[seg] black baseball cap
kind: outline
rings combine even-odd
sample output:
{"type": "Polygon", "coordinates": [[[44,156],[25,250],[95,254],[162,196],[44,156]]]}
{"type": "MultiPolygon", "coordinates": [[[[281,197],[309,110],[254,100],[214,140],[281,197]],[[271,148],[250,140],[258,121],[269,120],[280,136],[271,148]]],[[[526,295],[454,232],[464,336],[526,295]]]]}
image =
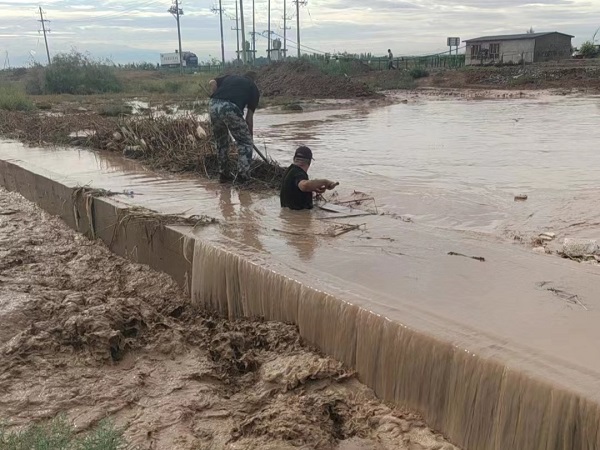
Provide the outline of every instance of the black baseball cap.
{"type": "Polygon", "coordinates": [[[297,148],[295,153],[294,158],[300,158],[310,160],[314,160],[313,155],[311,149],[305,146],[302,146],[297,148]]]}

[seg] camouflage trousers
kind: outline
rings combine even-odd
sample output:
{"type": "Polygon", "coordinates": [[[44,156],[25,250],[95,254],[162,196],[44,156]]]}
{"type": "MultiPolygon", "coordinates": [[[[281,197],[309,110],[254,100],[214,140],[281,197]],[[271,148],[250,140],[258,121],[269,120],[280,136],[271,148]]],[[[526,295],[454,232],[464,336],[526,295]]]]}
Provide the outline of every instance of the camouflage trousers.
{"type": "Polygon", "coordinates": [[[238,153],[238,172],[246,177],[249,174],[250,166],[252,160],[253,150],[253,139],[246,122],[243,117],[243,114],[237,106],[229,101],[217,99],[211,99],[209,106],[209,113],[219,161],[219,170],[221,174],[226,174],[229,160],[228,155],[228,151],[230,142],[229,133],[232,135],[237,145],[238,153]]]}

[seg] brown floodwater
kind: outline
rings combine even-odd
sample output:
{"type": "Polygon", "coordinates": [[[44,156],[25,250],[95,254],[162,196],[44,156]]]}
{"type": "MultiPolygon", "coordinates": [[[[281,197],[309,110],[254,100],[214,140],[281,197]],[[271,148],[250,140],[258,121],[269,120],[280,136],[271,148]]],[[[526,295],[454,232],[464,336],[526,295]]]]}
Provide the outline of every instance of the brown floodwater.
{"type": "MultiPolygon", "coordinates": [[[[600,98],[552,97],[533,99],[498,101],[419,101],[375,109],[257,116],[259,144],[265,141],[271,155],[284,162],[297,143],[312,145],[316,159],[310,174],[340,180],[339,199],[351,199],[354,189],[374,197],[378,214],[349,217],[350,211],[337,213],[318,209],[311,212],[281,211],[276,196],[224,187],[212,181],[156,174],[116,155],[84,151],[25,148],[15,142],[0,142],[0,157],[74,186],[86,184],[119,192],[133,191],[133,196],[117,196],[119,201],[170,213],[205,214],[221,219],[219,224],[195,231],[199,239],[194,258],[194,297],[224,308],[239,307],[256,313],[279,293],[278,318],[294,321],[304,305],[305,320],[314,313],[313,322],[336,316],[339,307],[331,298],[341,299],[350,305],[343,315],[376,331],[361,341],[349,331],[350,343],[369,341],[395,356],[394,347],[381,339],[390,328],[356,311],[367,311],[409,330],[422,332],[464,351],[464,359],[476,355],[512,368],[503,376],[491,362],[480,365],[464,386],[493,375],[506,380],[526,374],[526,378],[504,387],[501,395],[517,399],[529,396],[534,403],[549,398],[547,392],[535,390],[530,380],[541,379],[558,388],[556,399],[571,399],[563,392],[573,392],[599,404],[600,356],[594,343],[600,338],[600,268],[536,254],[525,247],[499,242],[498,236],[552,230],[560,235],[596,237],[600,215],[593,207],[600,196],[594,184],[600,175],[595,155],[600,98]],[[285,300],[296,296],[300,285],[312,289],[300,305],[286,305],[285,300]],[[514,194],[528,194],[527,202],[514,203],[514,194]],[[237,305],[239,295],[247,304],[237,305]],[[224,291],[223,273],[228,273],[224,291]]],[[[452,435],[460,442],[485,442],[487,432],[480,416],[463,419],[474,427],[458,427],[451,409],[441,418],[432,404],[421,405],[440,429],[455,428],[452,435]]],[[[404,368],[406,379],[445,380],[443,365],[424,372],[421,364],[404,368]]],[[[375,367],[362,373],[367,382],[382,393],[394,379],[385,379],[388,367],[375,367]]],[[[451,389],[457,404],[468,404],[469,389],[451,389]]],[[[506,400],[503,412],[519,415],[523,402],[506,400]]],[[[523,441],[512,447],[498,441],[493,448],[535,448],[523,441]]],[[[485,405],[495,404],[494,391],[478,399],[485,405]]],[[[409,347],[411,338],[398,335],[399,348],[409,347]]],[[[576,423],[579,412],[574,408],[564,423],[576,423]]],[[[540,415],[532,423],[553,427],[540,415]]],[[[333,355],[346,362],[360,356],[333,355]]],[[[552,413],[552,423],[561,416],[560,408],[552,413]]],[[[312,325],[309,320],[303,328],[309,336],[312,325]]],[[[551,431],[539,430],[545,437],[551,431]]]]}
{"type": "Polygon", "coordinates": [[[444,228],[511,236],[515,234],[527,236],[550,230],[562,236],[600,238],[600,212],[591,206],[600,200],[598,150],[600,139],[600,96],[541,96],[527,99],[465,101],[461,100],[434,101],[414,98],[407,104],[399,104],[373,109],[365,109],[323,117],[298,114],[287,115],[266,127],[259,119],[259,141],[265,141],[271,155],[282,161],[288,161],[294,145],[305,144],[313,148],[316,159],[312,172],[314,176],[326,176],[341,181],[341,194],[356,189],[374,196],[379,207],[383,210],[402,215],[409,215],[418,223],[444,228]],[[515,203],[514,197],[519,194],[528,194],[528,202],[515,203]]]}

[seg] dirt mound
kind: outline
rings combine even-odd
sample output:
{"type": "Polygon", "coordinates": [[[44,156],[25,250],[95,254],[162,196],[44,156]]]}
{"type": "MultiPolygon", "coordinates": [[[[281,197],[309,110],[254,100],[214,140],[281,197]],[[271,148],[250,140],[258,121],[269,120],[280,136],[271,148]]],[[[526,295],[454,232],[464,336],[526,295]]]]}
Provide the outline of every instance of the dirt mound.
{"type": "Polygon", "coordinates": [[[600,67],[571,67],[536,65],[529,65],[524,68],[520,66],[492,67],[473,69],[464,71],[466,85],[480,85],[507,88],[511,87],[536,89],[559,88],[565,89],[576,88],[600,88],[600,67]]]}
{"type": "Polygon", "coordinates": [[[342,75],[330,75],[325,73],[315,65],[307,61],[301,60],[299,61],[273,63],[261,69],[258,74],[257,83],[263,95],[269,97],[289,97],[305,99],[344,99],[374,97],[376,93],[367,85],[342,75]]]}
{"type": "Polygon", "coordinates": [[[65,414],[79,432],[89,429],[108,417],[125,429],[125,436],[136,449],[239,449],[282,450],[295,448],[326,449],[422,449],[455,450],[443,437],[426,428],[419,416],[385,406],[340,363],[313,351],[303,343],[294,326],[280,323],[242,320],[232,322],[191,308],[187,297],[170,278],[111,254],[101,243],[88,241],[17,195],[0,190],[0,354],[0,421],[14,428],[65,414]]]}

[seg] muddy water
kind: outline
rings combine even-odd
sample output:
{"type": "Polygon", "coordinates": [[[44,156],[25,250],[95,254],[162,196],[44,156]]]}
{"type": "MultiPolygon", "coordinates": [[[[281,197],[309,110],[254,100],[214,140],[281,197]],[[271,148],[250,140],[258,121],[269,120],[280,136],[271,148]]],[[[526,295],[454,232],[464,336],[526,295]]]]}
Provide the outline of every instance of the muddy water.
{"type": "Polygon", "coordinates": [[[383,210],[414,217],[416,221],[438,227],[508,235],[532,235],[549,229],[560,234],[600,238],[600,212],[590,206],[600,201],[598,153],[600,138],[600,97],[572,97],[544,96],[526,99],[465,101],[433,101],[414,98],[408,103],[323,117],[306,117],[301,114],[288,115],[286,123],[277,122],[266,128],[259,119],[259,134],[267,143],[273,154],[283,161],[288,160],[290,148],[301,143],[313,147],[317,159],[313,168],[314,176],[323,175],[341,180],[342,192],[356,189],[372,194],[383,210]],[[529,195],[528,202],[514,203],[514,196],[521,193],[529,195]]]}
{"type": "MultiPolygon", "coordinates": [[[[501,207],[489,207],[493,198],[506,198],[506,207],[535,208],[534,200],[544,188],[544,179],[529,178],[529,202],[514,205],[511,190],[525,190],[525,185],[511,185],[509,175],[499,176],[500,156],[483,143],[479,149],[489,153],[492,168],[481,161],[470,167],[464,154],[460,168],[440,151],[430,158],[437,172],[428,168],[423,155],[403,152],[404,166],[396,163],[390,150],[380,149],[378,164],[367,166],[356,147],[346,153],[326,146],[332,130],[343,125],[345,136],[334,137],[348,146],[367,142],[360,132],[360,123],[372,123],[377,133],[370,134],[372,140],[390,137],[400,108],[422,108],[422,118],[433,116],[442,125],[446,103],[453,110],[470,107],[506,108],[523,103],[416,102],[379,110],[311,113],[300,115],[264,116],[259,136],[266,138],[270,152],[283,159],[288,156],[287,148],[304,141],[318,150],[313,175],[327,175],[331,170],[343,183],[340,196],[349,196],[353,188],[375,194],[380,208],[414,216],[414,224],[391,216],[342,217],[320,210],[305,214],[281,211],[274,196],[224,188],[213,182],[156,175],[118,157],[66,150],[25,149],[14,143],[0,143],[0,156],[72,184],[87,184],[117,191],[134,190],[134,197],[119,196],[116,200],[161,211],[215,215],[221,223],[196,231],[201,241],[196,248],[194,277],[197,300],[212,302],[212,306],[233,317],[250,313],[299,323],[303,335],[343,361],[359,367],[359,375],[383,397],[407,404],[427,413],[430,420],[468,448],[579,448],[570,429],[582,430],[578,417],[597,418],[600,366],[597,349],[589,344],[598,340],[600,270],[542,256],[464,232],[470,230],[493,232],[501,229],[501,207]],[[530,415],[531,406],[544,400],[552,411],[547,421],[542,413],[530,415]],[[338,226],[361,225],[359,230],[336,236],[338,226]],[[462,226],[459,222],[461,208],[472,215],[462,226]],[[503,414],[493,426],[489,419],[498,408],[503,414]],[[440,231],[422,225],[459,229],[440,231]],[[472,184],[458,174],[471,173],[472,184]],[[512,421],[527,413],[527,421],[512,421]],[[432,209],[416,214],[423,205],[432,209]],[[495,441],[484,446],[493,432],[495,441]],[[505,441],[512,436],[520,440],[516,443],[505,441]],[[481,391],[475,400],[468,397],[481,391]]],[[[591,100],[568,99],[563,101],[585,109],[591,100]]],[[[525,113],[519,112],[512,127],[526,122],[525,113]]],[[[466,143],[473,158],[478,155],[472,143],[466,143]]],[[[596,436],[597,423],[585,429],[596,436]]],[[[552,99],[548,102],[559,104],[564,100],[552,99]]]]}

